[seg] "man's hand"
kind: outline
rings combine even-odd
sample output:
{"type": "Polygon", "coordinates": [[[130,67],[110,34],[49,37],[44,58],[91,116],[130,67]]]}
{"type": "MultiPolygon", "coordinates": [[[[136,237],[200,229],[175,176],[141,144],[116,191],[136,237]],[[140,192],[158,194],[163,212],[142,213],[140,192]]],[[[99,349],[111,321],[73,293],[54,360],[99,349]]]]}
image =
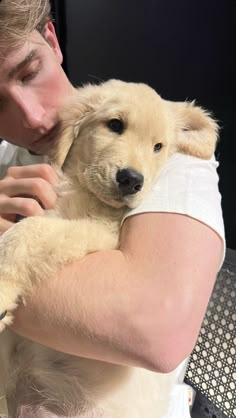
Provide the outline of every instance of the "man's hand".
{"type": "Polygon", "coordinates": [[[9,168],[5,177],[0,182],[0,235],[10,228],[17,221],[17,215],[24,217],[40,215],[43,215],[45,209],[54,209],[57,197],[55,190],[55,186],[58,180],[55,170],[49,164],[39,164],[20,167],[13,167],[9,168]]]}

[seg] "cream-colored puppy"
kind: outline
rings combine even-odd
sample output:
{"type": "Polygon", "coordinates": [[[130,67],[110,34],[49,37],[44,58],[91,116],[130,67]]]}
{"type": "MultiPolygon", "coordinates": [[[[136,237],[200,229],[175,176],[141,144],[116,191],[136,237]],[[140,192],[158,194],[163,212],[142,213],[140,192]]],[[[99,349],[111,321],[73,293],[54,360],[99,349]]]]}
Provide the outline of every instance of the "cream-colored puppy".
{"type": "MultiPolygon", "coordinates": [[[[0,238],[0,319],[0,332],[12,323],[14,310],[21,301],[25,301],[34,287],[40,285],[40,281],[49,279],[61,266],[87,254],[98,250],[115,249],[119,246],[119,227],[126,211],[139,205],[149,191],[166,161],[174,152],[181,152],[208,159],[213,155],[217,138],[217,126],[208,113],[191,103],[176,103],[163,100],[155,91],[146,85],[111,80],[99,86],[89,85],[77,90],[61,114],[61,127],[58,143],[52,158],[53,164],[62,169],[63,174],[58,190],[59,197],[56,209],[48,212],[45,216],[28,218],[15,225],[0,238]]],[[[0,352],[4,365],[1,371],[2,382],[0,387],[5,391],[10,418],[54,417],[113,418],[157,418],[163,415],[165,400],[160,394],[164,392],[157,374],[143,369],[126,367],[65,355],[17,337],[6,329],[0,336],[0,352]]]]}

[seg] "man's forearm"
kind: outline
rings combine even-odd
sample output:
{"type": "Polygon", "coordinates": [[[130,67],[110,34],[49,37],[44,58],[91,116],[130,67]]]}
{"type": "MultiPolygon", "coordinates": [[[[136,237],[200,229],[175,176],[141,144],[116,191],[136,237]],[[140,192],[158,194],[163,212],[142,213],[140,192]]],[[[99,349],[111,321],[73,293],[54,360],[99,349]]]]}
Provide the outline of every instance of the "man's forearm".
{"type": "MultiPolygon", "coordinates": [[[[109,251],[101,253],[94,253],[75,263],[64,267],[62,271],[54,278],[46,283],[42,283],[39,289],[34,292],[32,300],[24,307],[20,307],[16,315],[14,329],[22,335],[61,351],[80,356],[102,360],[115,363],[141,366],[151,369],[156,368],[150,361],[151,356],[147,351],[147,343],[141,332],[143,324],[138,322],[148,315],[143,315],[142,309],[146,309],[146,302],[143,298],[142,285],[139,281],[137,272],[135,272],[129,262],[121,251],[109,251]],[[148,355],[145,361],[145,351],[148,355]]],[[[156,307],[157,295],[153,301],[156,307]]],[[[149,305],[151,311],[150,300],[149,305]]]]}

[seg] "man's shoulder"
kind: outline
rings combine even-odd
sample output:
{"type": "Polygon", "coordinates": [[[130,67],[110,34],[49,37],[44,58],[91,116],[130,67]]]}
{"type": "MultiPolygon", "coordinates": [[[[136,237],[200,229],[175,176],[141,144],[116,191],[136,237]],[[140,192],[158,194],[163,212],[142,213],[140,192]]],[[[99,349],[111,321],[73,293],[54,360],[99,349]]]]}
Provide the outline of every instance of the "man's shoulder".
{"type": "Polygon", "coordinates": [[[16,159],[16,155],[18,151],[17,148],[19,148],[5,141],[2,141],[0,144],[0,178],[4,176],[7,169],[9,167],[12,165],[14,165],[14,160],[16,159]]]}
{"type": "Polygon", "coordinates": [[[5,164],[6,162],[11,160],[14,154],[18,148],[18,147],[7,142],[3,140],[2,140],[0,144],[0,165],[5,164]]]}
{"type": "Polygon", "coordinates": [[[150,192],[140,206],[130,211],[125,215],[128,216],[151,212],[174,213],[188,216],[197,220],[209,226],[224,238],[224,229],[221,205],[221,197],[218,186],[219,179],[217,171],[218,163],[214,157],[210,160],[202,160],[196,157],[179,154],[174,154],[168,161],[161,172],[150,192]]]}

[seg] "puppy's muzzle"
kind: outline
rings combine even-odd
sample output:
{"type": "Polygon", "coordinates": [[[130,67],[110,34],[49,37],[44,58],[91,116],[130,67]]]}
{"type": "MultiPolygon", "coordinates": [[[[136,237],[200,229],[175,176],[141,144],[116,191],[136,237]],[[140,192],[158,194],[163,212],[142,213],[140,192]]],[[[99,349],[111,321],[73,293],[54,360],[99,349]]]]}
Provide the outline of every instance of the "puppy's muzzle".
{"type": "Polygon", "coordinates": [[[119,188],[123,196],[132,195],[137,193],[142,189],[144,182],[144,176],[133,169],[127,168],[128,169],[124,169],[118,170],[116,177],[117,182],[119,186],[119,188]]]}

